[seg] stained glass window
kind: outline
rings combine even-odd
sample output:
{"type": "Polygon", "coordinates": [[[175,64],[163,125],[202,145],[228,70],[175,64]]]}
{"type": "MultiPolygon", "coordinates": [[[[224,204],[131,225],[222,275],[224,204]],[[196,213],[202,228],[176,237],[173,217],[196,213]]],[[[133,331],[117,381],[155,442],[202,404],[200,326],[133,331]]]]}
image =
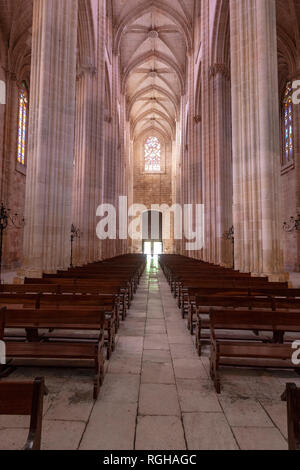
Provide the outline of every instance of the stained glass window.
{"type": "Polygon", "coordinates": [[[292,84],[289,82],[286,87],[283,102],[283,166],[293,161],[294,139],[293,132],[293,110],[292,95],[293,93],[292,84]]]}
{"type": "Polygon", "coordinates": [[[22,82],[19,94],[19,105],[18,128],[18,149],[17,160],[21,165],[25,165],[25,160],[26,140],[27,128],[28,106],[28,93],[26,83],[22,82]]]}
{"type": "Polygon", "coordinates": [[[145,145],[145,152],[144,156],[145,160],[145,171],[148,172],[157,172],[161,171],[161,145],[159,139],[156,137],[149,137],[146,142],[145,145]]]}

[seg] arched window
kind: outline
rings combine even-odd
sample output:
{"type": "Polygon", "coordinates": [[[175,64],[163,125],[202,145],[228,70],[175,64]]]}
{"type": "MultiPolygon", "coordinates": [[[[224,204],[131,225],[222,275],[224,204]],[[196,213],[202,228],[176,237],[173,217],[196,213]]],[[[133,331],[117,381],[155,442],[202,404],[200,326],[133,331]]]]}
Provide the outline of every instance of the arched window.
{"type": "Polygon", "coordinates": [[[17,160],[19,164],[25,166],[25,156],[26,148],[27,130],[28,108],[28,92],[27,87],[25,82],[22,82],[21,87],[19,93],[19,104],[18,127],[18,143],[17,160]]]}
{"type": "Polygon", "coordinates": [[[293,110],[292,96],[293,92],[292,83],[288,82],[286,87],[283,100],[283,163],[283,167],[293,162],[294,156],[294,147],[293,110]]]}
{"type": "Polygon", "coordinates": [[[158,138],[156,137],[150,137],[146,140],[145,147],[144,159],[145,163],[145,171],[148,172],[160,172],[161,170],[161,144],[158,138]]]}

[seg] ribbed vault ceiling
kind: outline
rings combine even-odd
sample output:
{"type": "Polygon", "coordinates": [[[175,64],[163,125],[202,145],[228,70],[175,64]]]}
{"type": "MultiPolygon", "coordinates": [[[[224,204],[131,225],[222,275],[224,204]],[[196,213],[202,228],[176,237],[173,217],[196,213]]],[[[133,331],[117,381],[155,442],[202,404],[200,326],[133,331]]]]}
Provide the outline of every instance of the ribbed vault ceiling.
{"type": "Polygon", "coordinates": [[[277,0],[277,18],[278,40],[279,81],[281,91],[282,91],[286,83],[287,78],[292,78],[299,73],[300,67],[300,0],[277,0]]]}
{"type": "Polygon", "coordinates": [[[169,138],[173,138],[175,134],[176,122],[180,113],[180,96],[185,93],[187,56],[192,45],[192,21],[194,9],[194,0],[164,0],[156,1],[134,0],[113,0],[113,6],[114,22],[117,32],[114,46],[120,57],[122,73],[122,88],[126,95],[127,101],[127,116],[131,124],[132,137],[136,137],[147,130],[156,129],[169,138]]]}

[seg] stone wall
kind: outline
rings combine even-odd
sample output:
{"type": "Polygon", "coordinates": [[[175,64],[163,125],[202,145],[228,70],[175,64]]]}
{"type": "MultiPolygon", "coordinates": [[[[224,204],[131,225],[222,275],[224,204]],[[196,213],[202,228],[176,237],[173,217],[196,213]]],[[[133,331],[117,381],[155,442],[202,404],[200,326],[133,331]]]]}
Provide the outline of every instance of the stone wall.
{"type": "MultiPolygon", "coordinates": [[[[172,142],[166,139],[154,129],[151,133],[143,134],[134,142],[133,147],[133,200],[134,204],[141,204],[146,206],[148,210],[151,210],[151,205],[161,205],[165,204],[169,206],[173,205],[172,194],[172,142]],[[162,147],[162,172],[159,174],[147,174],[144,170],[144,150],[145,140],[151,135],[160,139],[162,147]]],[[[173,251],[173,239],[164,240],[164,253],[170,253],[173,251]]],[[[138,252],[142,250],[142,241],[135,241],[132,245],[133,252],[138,252]]]]}

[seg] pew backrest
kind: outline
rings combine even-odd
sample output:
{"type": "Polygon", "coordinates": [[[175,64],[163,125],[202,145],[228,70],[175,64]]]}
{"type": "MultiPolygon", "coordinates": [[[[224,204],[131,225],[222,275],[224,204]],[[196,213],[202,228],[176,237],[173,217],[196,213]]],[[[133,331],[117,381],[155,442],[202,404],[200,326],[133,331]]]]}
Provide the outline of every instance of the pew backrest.
{"type": "Polygon", "coordinates": [[[286,387],[287,410],[288,430],[288,434],[289,450],[300,450],[300,389],[294,384],[288,383],[286,387]]]}
{"type": "Polygon", "coordinates": [[[103,329],[105,325],[105,310],[101,310],[100,308],[90,309],[78,308],[78,307],[71,310],[64,310],[63,315],[62,312],[56,309],[11,309],[5,311],[5,328],[48,328],[59,329],[90,330],[103,329]]]}
{"type": "Polygon", "coordinates": [[[300,312],[278,311],[253,310],[249,311],[243,310],[217,310],[211,309],[210,314],[211,337],[215,341],[215,329],[244,330],[273,331],[277,331],[300,332],[300,312]]]}
{"type": "Polygon", "coordinates": [[[30,430],[24,450],[40,450],[41,444],[43,405],[43,399],[45,392],[44,378],[37,378],[32,382],[0,382],[0,415],[21,416],[30,416],[30,430]]]}

